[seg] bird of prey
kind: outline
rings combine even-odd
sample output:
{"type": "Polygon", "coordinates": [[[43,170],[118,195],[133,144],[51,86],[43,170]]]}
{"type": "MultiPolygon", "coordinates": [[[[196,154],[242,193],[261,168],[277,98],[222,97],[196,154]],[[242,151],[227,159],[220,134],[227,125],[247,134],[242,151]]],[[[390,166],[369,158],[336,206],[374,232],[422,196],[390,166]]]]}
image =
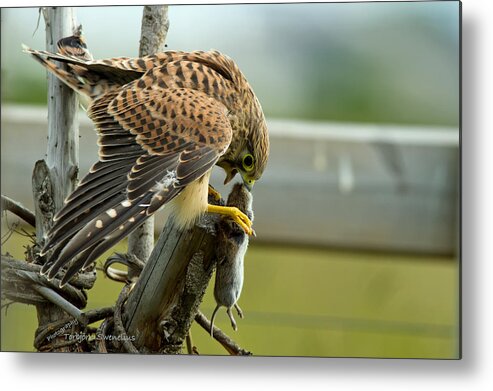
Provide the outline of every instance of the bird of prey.
{"type": "Polygon", "coordinates": [[[217,51],[197,51],[191,52],[169,51],[140,58],[121,57],[94,61],[80,35],[75,35],[58,41],[58,53],[34,50],[24,46],[24,50],[88,102],[87,113],[98,133],[99,159],[66,200],[64,206],[55,216],[41,253],[47,259],[41,271],[49,278],[54,278],[62,267],[70,265],[62,279],[62,285],[80,270],[87,268],[104,252],[126,236],[166,203],[170,205],[176,224],[182,228],[188,228],[205,212],[230,216],[248,235],[253,233],[250,219],[236,207],[208,205],[209,179],[214,164],[220,166],[226,173],[225,185],[239,172],[245,185],[250,189],[261,176],[266,166],[269,153],[269,137],[262,108],[250,85],[234,61],[217,51]]]}

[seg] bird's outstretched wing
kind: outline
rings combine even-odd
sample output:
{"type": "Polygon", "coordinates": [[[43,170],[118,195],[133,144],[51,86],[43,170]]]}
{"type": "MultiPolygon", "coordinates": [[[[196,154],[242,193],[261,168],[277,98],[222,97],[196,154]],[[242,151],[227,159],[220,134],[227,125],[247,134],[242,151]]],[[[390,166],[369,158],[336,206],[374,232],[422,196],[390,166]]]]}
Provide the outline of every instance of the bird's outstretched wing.
{"type": "Polygon", "coordinates": [[[77,271],[88,266],[101,254],[127,235],[160,207],[178,195],[182,189],[208,172],[228,147],[232,136],[232,132],[225,105],[198,89],[197,69],[207,65],[200,63],[189,66],[187,61],[175,61],[164,66],[150,69],[134,80],[95,98],[88,110],[88,114],[95,124],[99,134],[99,160],[67,199],[66,204],[57,214],[41,254],[48,256],[42,272],[52,279],[62,267],[73,261],[61,282],[66,283],[77,271]],[[181,78],[173,74],[173,64],[181,78]]]}

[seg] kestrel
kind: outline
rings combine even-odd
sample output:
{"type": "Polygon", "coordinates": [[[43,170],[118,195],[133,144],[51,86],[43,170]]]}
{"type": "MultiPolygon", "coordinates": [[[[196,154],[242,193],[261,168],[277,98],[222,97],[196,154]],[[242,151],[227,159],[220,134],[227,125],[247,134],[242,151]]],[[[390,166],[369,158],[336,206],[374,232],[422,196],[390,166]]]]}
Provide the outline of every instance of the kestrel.
{"type": "Polygon", "coordinates": [[[265,169],[269,153],[269,137],[262,108],[247,80],[233,60],[217,51],[200,51],[188,52],[170,51],[139,58],[117,58],[93,60],[81,36],[75,35],[58,41],[58,53],[33,50],[24,46],[24,50],[88,102],[87,113],[98,133],[99,159],[66,200],[64,206],[56,215],[40,255],[48,257],[41,271],[49,278],[54,278],[60,269],[71,262],[62,280],[63,285],[80,270],[89,267],[97,258],[137,227],[165,204],[170,205],[177,226],[188,229],[205,212],[229,215],[247,234],[252,234],[251,220],[237,208],[208,205],[209,179],[214,164],[220,166],[226,173],[225,185],[239,172],[244,183],[250,190],[265,169]]]}

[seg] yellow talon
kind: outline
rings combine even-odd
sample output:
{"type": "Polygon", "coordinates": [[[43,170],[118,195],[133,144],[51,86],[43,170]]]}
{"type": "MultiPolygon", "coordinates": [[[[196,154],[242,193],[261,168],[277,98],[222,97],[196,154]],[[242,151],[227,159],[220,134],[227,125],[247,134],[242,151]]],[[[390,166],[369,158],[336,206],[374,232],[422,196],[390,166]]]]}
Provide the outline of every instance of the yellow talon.
{"type": "Polygon", "coordinates": [[[219,202],[222,198],[221,194],[216,190],[215,191],[214,187],[209,184],[208,194],[213,196],[214,197],[216,202],[219,202]]]}
{"type": "Polygon", "coordinates": [[[215,213],[229,216],[233,220],[249,235],[253,235],[254,232],[252,228],[252,222],[242,211],[235,207],[221,206],[214,205],[208,204],[207,212],[211,213],[215,213]]]}

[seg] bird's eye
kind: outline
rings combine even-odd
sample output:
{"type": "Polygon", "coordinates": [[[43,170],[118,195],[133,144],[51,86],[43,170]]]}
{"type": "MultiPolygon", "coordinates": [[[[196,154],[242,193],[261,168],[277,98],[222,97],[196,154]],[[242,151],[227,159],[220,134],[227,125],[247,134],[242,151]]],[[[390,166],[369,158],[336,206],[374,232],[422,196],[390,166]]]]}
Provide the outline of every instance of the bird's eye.
{"type": "Polygon", "coordinates": [[[249,171],[253,170],[254,166],[254,159],[252,155],[250,154],[246,154],[243,158],[243,162],[242,162],[244,170],[248,172],[249,171]]]}

